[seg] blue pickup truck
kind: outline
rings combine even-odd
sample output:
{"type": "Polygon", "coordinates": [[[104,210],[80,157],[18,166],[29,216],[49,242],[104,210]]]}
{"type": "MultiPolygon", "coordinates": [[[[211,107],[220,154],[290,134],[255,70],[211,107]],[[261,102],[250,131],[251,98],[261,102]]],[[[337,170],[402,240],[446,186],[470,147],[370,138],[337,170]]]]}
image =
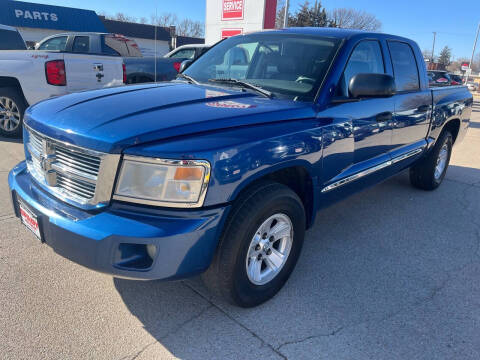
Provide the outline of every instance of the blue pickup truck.
{"type": "Polygon", "coordinates": [[[156,84],[135,85],[72,94],[44,101],[29,108],[25,115],[24,138],[26,160],[17,165],[8,175],[15,213],[37,237],[59,254],[89,268],[121,277],[137,279],[180,279],[202,273],[208,287],[234,304],[245,307],[255,306],[274,296],[286,282],[298,259],[306,230],[313,225],[318,210],[409,168],[412,186],[426,190],[437,189],[445,176],[453,146],[465,136],[471,115],[472,97],[464,86],[429,89],[426,68],[416,42],[398,36],[338,29],[301,28],[262,32],[238,36],[222,41],[188,67],[175,81],[156,84]]]}

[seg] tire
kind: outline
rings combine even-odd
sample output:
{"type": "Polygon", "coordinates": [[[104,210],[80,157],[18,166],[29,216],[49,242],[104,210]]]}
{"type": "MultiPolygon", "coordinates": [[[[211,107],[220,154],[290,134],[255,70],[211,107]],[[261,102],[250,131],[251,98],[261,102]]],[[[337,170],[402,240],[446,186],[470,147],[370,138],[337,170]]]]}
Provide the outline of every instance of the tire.
{"type": "Polygon", "coordinates": [[[20,138],[22,134],[23,122],[23,118],[27,105],[21,93],[16,88],[8,87],[0,88],[0,136],[20,138]]]}
{"type": "Polygon", "coordinates": [[[210,267],[203,275],[203,279],[207,287],[218,295],[222,296],[230,303],[243,307],[252,307],[260,304],[272,298],[285,284],[294,268],[300,254],[304,239],[306,224],[306,217],[304,208],[301,200],[291,189],[281,184],[270,182],[264,182],[252,188],[248,191],[235,202],[222,234],[217,251],[210,267]],[[264,237],[259,232],[261,226],[267,221],[266,228],[273,236],[264,237]],[[282,265],[276,255],[284,253],[282,265]],[[257,253],[264,256],[259,262],[257,253]],[[260,269],[260,272],[252,271],[246,269],[260,269]],[[272,271],[275,261],[277,270],[272,271]],[[257,241],[261,241],[258,246],[254,245],[257,241]],[[260,278],[263,271],[263,278],[264,284],[260,278]],[[280,238],[281,234],[286,235],[280,238]]]}
{"type": "Polygon", "coordinates": [[[434,190],[441,184],[445,176],[449,164],[452,151],[453,141],[452,135],[449,131],[445,130],[438,139],[434,147],[426,157],[410,168],[410,181],[413,186],[425,190],[434,190]],[[439,165],[444,160],[443,166],[439,165]]]}

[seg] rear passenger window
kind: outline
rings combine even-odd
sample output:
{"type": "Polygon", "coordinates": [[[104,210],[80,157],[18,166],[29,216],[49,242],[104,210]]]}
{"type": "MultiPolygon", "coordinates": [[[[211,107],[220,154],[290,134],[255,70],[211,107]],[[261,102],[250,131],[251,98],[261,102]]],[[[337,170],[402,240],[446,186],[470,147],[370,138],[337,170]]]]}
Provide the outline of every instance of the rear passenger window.
{"type": "Polygon", "coordinates": [[[59,36],[61,37],[56,37],[49,39],[45,41],[39,46],[38,50],[62,51],[65,51],[68,38],[67,36],[59,36]]]}
{"type": "Polygon", "coordinates": [[[356,46],[351,55],[347,64],[340,82],[340,84],[337,95],[348,97],[348,87],[351,79],[356,75],[360,73],[378,73],[383,74],[385,71],[382,53],[378,41],[370,40],[366,40],[361,42],[356,46]]]}
{"type": "Polygon", "coordinates": [[[19,33],[15,31],[7,30],[0,29],[0,50],[25,50],[26,48],[25,43],[24,43],[22,38],[19,33]]]}
{"type": "Polygon", "coordinates": [[[397,91],[412,91],[419,90],[419,81],[418,68],[412,48],[406,43],[395,41],[388,41],[392,61],[394,74],[397,91]]]}
{"type": "Polygon", "coordinates": [[[89,51],[89,37],[87,36],[76,36],[74,40],[73,45],[72,51],[76,53],[88,53],[89,51]]]}

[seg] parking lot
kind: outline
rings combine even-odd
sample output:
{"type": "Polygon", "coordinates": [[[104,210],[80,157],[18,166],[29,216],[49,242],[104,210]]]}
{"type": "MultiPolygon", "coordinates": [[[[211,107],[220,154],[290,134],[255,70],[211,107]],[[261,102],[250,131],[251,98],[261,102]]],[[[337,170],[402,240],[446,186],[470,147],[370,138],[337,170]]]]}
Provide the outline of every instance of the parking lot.
{"type": "Polygon", "coordinates": [[[113,278],[81,267],[57,255],[47,246],[42,245],[14,216],[10,205],[7,178],[8,171],[24,157],[21,142],[2,139],[0,163],[0,222],[2,226],[0,238],[0,359],[157,359],[161,358],[204,359],[286,359],[480,359],[480,103],[475,102],[471,128],[464,142],[455,147],[445,183],[436,192],[424,192],[410,187],[406,172],[378,186],[344,201],[320,213],[314,227],[308,232],[303,252],[296,269],[284,289],[272,300],[254,309],[235,308],[209,295],[198,278],[177,282],[139,282],[113,278]]]}

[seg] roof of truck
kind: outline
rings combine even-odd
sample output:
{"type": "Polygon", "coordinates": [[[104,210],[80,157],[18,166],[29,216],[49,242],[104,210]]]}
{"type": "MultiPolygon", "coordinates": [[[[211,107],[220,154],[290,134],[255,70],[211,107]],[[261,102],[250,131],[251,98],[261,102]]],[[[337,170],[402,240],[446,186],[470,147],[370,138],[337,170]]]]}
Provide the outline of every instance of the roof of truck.
{"type": "Polygon", "coordinates": [[[290,27],[292,28],[287,28],[275,30],[266,30],[262,33],[270,33],[281,32],[293,34],[313,35],[331,37],[337,38],[348,39],[355,36],[359,36],[366,37],[371,36],[375,38],[385,38],[396,39],[406,41],[412,41],[411,39],[405,38],[400,36],[378,32],[366,31],[351,29],[332,28],[320,27],[290,27]]]}

